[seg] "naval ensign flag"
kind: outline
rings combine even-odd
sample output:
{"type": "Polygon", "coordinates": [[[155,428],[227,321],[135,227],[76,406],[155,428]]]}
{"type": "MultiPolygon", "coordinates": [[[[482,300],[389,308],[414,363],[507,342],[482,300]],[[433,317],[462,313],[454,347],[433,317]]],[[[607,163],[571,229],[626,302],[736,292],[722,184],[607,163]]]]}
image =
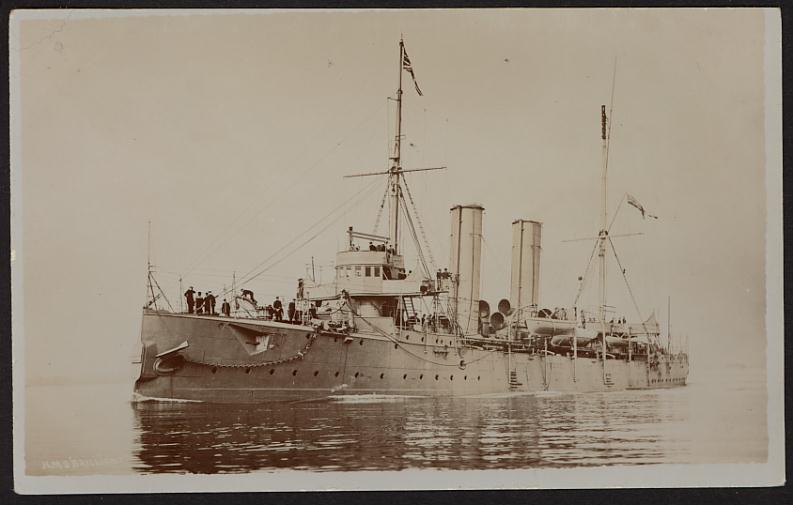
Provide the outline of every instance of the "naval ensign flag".
{"type": "Polygon", "coordinates": [[[627,203],[635,208],[641,212],[643,219],[646,216],[652,218],[657,219],[659,218],[655,215],[647,213],[643,206],[639,202],[636,198],[629,194],[626,194],[627,198],[627,203]]]}
{"type": "Polygon", "coordinates": [[[406,51],[403,46],[403,59],[402,63],[403,69],[409,72],[413,80],[415,88],[419,96],[424,96],[418,85],[415,76],[412,66],[411,62],[406,51]]]}

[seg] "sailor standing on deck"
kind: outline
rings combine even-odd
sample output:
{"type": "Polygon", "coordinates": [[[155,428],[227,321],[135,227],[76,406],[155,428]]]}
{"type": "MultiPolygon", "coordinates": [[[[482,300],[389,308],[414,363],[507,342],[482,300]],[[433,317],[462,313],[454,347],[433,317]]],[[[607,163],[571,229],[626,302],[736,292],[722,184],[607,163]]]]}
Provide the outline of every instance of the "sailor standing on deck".
{"type": "Polygon", "coordinates": [[[283,319],[283,308],[282,303],[278,296],[274,300],[273,304],[273,308],[275,312],[275,320],[278,321],[282,321],[283,319]]]}
{"type": "Polygon", "coordinates": [[[213,315],[215,315],[215,311],[216,299],[212,292],[208,291],[204,302],[205,308],[206,313],[213,315]]]}
{"type": "Polygon", "coordinates": [[[224,316],[229,317],[230,317],[231,306],[225,297],[221,306],[221,310],[224,316]]]}
{"type": "Polygon", "coordinates": [[[195,309],[197,314],[203,314],[204,298],[201,292],[198,292],[195,301],[196,305],[196,309],[195,309]]]}
{"type": "Polygon", "coordinates": [[[184,294],[187,303],[188,311],[190,314],[194,313],[195,301],[194,297],[195,293],[194,289],[191,285],[188,290],[184,294]]]}
{"type": "Polygon", "coordinates": [[[296,306],[295,299],[293,299],[289,302],[288,307],[288,320],[290,324],[294,322],[295,318],[296,310],[296,306]]]}

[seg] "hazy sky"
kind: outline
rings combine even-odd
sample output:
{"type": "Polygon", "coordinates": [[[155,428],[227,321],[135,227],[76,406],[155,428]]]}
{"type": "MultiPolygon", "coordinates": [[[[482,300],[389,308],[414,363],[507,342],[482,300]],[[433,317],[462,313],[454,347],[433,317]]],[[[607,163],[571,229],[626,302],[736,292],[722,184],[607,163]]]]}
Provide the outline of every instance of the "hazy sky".
{"type": "MultiPolygon", "coordinates": [[[[475,201],[485,206],[483,296],[493,304],[509,294],[510,222],[520,217],[544,222],[540,296],[546,306],[571,304],[593,243],[562,240],[593,236],[598,228],[600,161],[600,104],[609,104],[615,58],[616,74],[610,168],[610,213],[628,191],[661,219],[647,220],[624,204],[611,233],[645,232],[643,236],[615,239],[644,318],[654,309],[665,325],[667,296],[672,296],[672,333],[688,334],[695,369],[730,361],[760,362],[765,351],[763,13],[757,10],[534,10],[375,12],[295,12],[82,18],[21,21],[20,40],[11,40],[11,52],[19,51],[18,104],[21,149],[16,167],[21,171],[22,241],[26,359],[28,379],[124,374],[138,344],[146,278],[147,221],[152,220],[152,252],[158,279],[175,305],[180,301],[178,278],[202,291],[218,289],[261,265],[273,267],[248,285],[262,298],[292,296],[296,277],[303,276],[312,256],[326,279],[347,225],[371,232],[386,180],[381,178],[341,179],[344,174],[385,169],[394,120],[392,97],[397,84],[399,38],[402,33],[424,96],[405,86],[405,168],[447,165],[448,171],[412,174],[408,179],[438,266],[448,266],[449,207],[475,201]]],[[[619,275],[609,283],[609,302],[631,319],[637,318],[619,275]]]]}

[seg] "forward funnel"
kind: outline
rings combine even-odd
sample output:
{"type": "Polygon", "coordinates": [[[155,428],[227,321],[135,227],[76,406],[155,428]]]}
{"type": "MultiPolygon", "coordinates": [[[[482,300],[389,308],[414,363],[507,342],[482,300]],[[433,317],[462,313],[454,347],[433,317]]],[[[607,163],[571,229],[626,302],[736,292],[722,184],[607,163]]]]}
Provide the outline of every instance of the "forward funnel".
{"type": "Polygon", "coordinates": [[[453,317],[460,331],[464,334],[476,334],[479,330],[479,309],[482,231],[482,216],[484,208],[478,204],[454,206],[450,211],[451,215],[450,268],[452,276],[452,285],[450,295],[449,307],[453,317]]]}

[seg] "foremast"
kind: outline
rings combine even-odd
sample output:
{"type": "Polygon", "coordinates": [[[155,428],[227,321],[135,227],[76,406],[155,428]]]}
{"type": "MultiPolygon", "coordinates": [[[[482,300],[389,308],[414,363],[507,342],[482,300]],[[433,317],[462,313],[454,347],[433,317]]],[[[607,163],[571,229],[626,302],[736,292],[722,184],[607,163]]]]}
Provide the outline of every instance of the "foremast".
{"type": "MultiPolygon", "coordinates": [[[[403,174],[409,172],[416,172],[446,169],[446,166],[423,168],[403,169],[401,161],[401,148],[403,137],[402,118],[404,70],[409,72],[418,95],[423,96],[415,77],[410,60],[407,54],[403,38],[399,40],[399,68],[398,87],[396,95],[396,125],[393,150],[389,156],[390,168],[384,172],[374,172],[348,175],[344,176],[345,178],[388,175],[389,223],[388,237],[379,237],[376,233],[370,234],[355,232],[349,236],[371,239],[380,242],[388,241],[391,245],[391,253],[395,255],[401,255],[400,240],[400,234],[401,230],[400,219],[401,212],[405,212],[406,222],[416,243],[416,247],[423,264],[425,263],[404,195],[403,190],[403,174]]],[[[430,275],[429,269],[425,274],[430,275]]]]}
{"type": "Polygon", "coordinates": [[[390,158],[391,164],[389,171],[389,193],[390,197],[389,214],[389,238],[395,252],[399,254],[399,209],[401,197],[401,186],[400,182],[401,164],[402,117],[403,76],[405,65],[405,50],[403,38],[400,38],[399,47],[399,83],[396,98],[397,107],[396,116],[396,126],[393,153],[390,158]]]}

